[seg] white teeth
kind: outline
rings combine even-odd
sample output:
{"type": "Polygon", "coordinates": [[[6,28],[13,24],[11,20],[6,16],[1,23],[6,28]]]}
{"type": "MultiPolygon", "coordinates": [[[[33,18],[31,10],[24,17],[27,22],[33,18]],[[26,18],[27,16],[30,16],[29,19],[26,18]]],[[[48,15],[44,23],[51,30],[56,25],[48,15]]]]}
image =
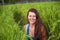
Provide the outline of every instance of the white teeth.
{"type": "Polygon", "coordinates": [[[32,22],[33,22],[33,21],[32,20],[32,22]]]}

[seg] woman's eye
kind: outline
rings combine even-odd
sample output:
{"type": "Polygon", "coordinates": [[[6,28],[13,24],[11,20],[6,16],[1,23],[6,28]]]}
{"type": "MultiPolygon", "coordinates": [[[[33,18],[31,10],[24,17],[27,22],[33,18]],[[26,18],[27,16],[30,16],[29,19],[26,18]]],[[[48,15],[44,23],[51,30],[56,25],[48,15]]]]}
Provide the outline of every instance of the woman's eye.
{"type": "Polygon", "coordinates": [[[34,15],[29,15],[29,17],[37,17],[34,15]]]}
{"type": "Polygon", "coordinates": [[[28,16],[31,17],[31,15],[28,16]]]}
{"type": "Polygon", "coordinates": [[[32,17],[37,17],[35,15],[32,17]]]}

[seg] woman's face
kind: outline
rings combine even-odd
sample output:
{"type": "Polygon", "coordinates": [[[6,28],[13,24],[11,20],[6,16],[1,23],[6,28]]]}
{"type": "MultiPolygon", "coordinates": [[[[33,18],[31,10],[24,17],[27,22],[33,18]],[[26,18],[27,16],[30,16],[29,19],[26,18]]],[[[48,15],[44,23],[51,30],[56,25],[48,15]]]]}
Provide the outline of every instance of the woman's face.
{"type": "Polygon", "coordinates": [[[28,20],[30,24],[35,24],[36,20],[36,14],[33,12],[29,12],[28,16],[28,20]]]}

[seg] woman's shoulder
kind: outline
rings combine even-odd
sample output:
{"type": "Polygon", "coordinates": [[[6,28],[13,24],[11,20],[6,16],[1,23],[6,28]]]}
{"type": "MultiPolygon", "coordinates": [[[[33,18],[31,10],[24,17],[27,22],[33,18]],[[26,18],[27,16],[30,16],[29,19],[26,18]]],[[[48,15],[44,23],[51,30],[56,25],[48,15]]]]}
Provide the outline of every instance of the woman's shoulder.
{"type": "Polygon", "coordinates": [[[26,30],[28,26],[28,24],[25,24],[24,27],[26,30]]]}

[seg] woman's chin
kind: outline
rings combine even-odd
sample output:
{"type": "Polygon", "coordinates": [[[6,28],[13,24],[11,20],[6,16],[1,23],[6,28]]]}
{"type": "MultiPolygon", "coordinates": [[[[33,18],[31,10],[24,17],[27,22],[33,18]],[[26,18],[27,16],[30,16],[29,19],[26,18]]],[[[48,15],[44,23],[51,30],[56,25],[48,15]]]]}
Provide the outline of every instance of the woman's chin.
{"type": "Polygon", "coordinates": [[[34,22],[30,22],[30,24],[34,24],[34,22]]]}

